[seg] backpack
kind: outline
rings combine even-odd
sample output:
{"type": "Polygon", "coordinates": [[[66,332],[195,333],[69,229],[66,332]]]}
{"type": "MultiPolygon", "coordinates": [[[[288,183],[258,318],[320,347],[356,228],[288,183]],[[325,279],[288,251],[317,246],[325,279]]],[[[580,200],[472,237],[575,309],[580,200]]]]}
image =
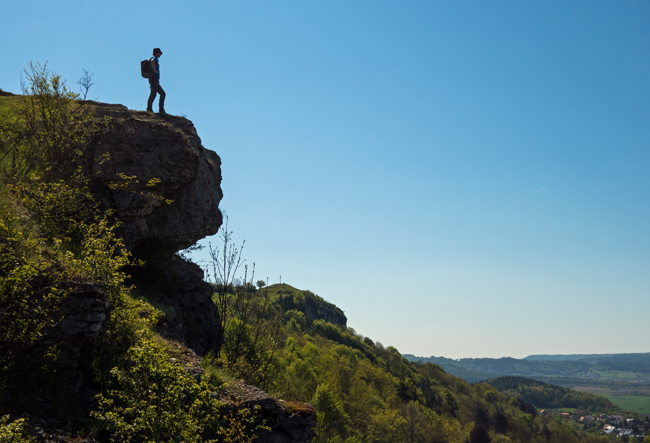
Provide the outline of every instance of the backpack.
{"type": "Polygon", "coordinates": [[[150,76],[150,71],[151,69],[150,60],[148,59],[141,61],[141,74],[143,78],[149,78],[150,76]]]}

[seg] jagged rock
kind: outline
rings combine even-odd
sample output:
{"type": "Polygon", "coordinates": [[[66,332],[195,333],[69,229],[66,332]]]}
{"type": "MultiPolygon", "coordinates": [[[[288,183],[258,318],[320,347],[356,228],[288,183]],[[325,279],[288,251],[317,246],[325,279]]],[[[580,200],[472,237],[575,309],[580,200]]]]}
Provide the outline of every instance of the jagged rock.
{"type": "Polygon", "coordinates": [[[341,309],[334,305],[319,298],[314,297],[309,294],[305,295],[304,309],[305,317],[308,323],[312,323],[315,319],[321,319],[333,324],[340,325],[345,327],[347,324],[347,318],[341,309]]]}
{"type": "Polygon", "coordinates": [[[45,330],[46,342],[56,343],[58,342],[75,343],[77,347],[87,343],[91,343],[101,334],[107,330],[110,322],[111,303],[97,285],[85,283],[78,286],[62,299],[54,315],[55,321],[54,325],[45,330]]]}
{"type": "Polygon", "coordinates": [[[273,292],[277,292],[279,296],[277,302],[284,311],[293,310],[297,310],[304,313],[308,326],[315,320],[319,319],[327,322],[345,327],[347,324],[347,318],[342,310],[333,304],[326,301],[310,291],[303,291],[286,284],[273,284],[267,288],[273,292]]]}
{"type": "Polygon", "coordinates": [[[112,305],[105,294],[97,285],[90,283],[83,283],[70,290],[66,296],[62,298],[53,314],[53,325],[44,329],[43,338],[38,345],[45,346],[56,345],[59,350],[63,352],[68,373],[68,378],[75,389],[80,389],[84,383],[84,378],[88,378],[90,362],[88,358],[94,348],[97,338],[108,330],[112,305]]]}
{"type": "Polygon", "coordinates": [[[223,195],[220,187],[221,179],[221,160],[216,153],[203,147],[192,122],[184,117],[154,115],[130,110],[121,105],[112,105],[89,102],[91,108],[108,122],[107,129],[95,137],[81,159],[81,166],[91,177],[91,188],[95,196],[105,208],[113,208],[121,224],[119,231],[127,246],[137,257],[150,257],[156,255],[167,255],[189,247],[202,238],[216,233],[222,222],[222,215],[218,206],[223,195]],[[129,184],[125,176],[136,178],[139,185],[129,184]],[[159,180],[157,185],[149,187],[144,186],[152,180],[159,180]]]}
{"type": "Polygon", "coordinates": [[[211,350],[215,349],[222,336],[219,326],[219,315],[215,305],[212,301],[213,288],[203,280],[204,274],[202,269],[198,265],[184,260],[175,254],[163,260],[151,260],[143,267],[136,267],[129,270],[131,281],[142,294],[168,307],[170,313],[166,314],[160,329],[161,334],[171,339],[182,341],[200,355],[204,355],[211,350]]]}
{"type": "Polygon", "coordinates": [[[104,209],[113,209],[120,225],[117,231],[135,257],[145,261],[145,266],[129,269],[133,282],[143,294],[168,306],[176,314],[166,316],[163,331],[168,337],[183,341],[201,355],[215,348],[220,337],[218,312],[211,300],[212,288],[203,279],[203,271],[193,263],[189,263],[174,254],[217,232],[223,220],[218,204],[222,200],[220,159],[216,153],[204,148],[191,121],[183,117],[155,115],[143,112],[128,110],[125,106],[86,102],[99,117],[105,119],[106,129],[94,137],[80,161],[81,168],[91,177],[90,187],[95,197],[104,209]],[[153,186],[145,186],[152,180],[158,182],[153,186]],[[124,177],[136,177],[136,182],[124,177]]]}
{"type": "Polygon", "coordinates": [[[261,389],[246,384],[240,381],[236,380],[229,383],[228,392],[236,398],[237,403],[253,410],[257,407],[258,419],[263,420],[272,430],[260,433],[255,441],[261,443],[297,443],[310,442],[315,435],[313,428],[317,423],[317,413],[311,404],[297,402],[289,402],[274,399],[261,389]]]}

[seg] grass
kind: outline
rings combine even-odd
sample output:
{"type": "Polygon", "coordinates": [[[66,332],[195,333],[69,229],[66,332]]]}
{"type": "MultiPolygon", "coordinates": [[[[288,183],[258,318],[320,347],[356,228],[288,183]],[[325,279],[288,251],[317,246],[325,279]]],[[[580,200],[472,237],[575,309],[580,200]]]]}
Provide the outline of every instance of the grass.
{"type": "Polygon", "coordinates": [[[15,126],[19,116],[17,103],[24,98],[21,96],[0,96],[0,162],[1,160],[0,166],[9,162],[9,158],[5,158],[5,153],[3,143],[7,142],[4,138],[5,136],[1,128],[5,126],[10,128],[15,126]]]}
{"type": "Polygon", "coordinates": [[[642,396],[626,395],[622,396],[618,395],[613,395],[605,393],[599,394],[606,397],[615,404],[621,408],[626,409],[633,412],[640,413],[650,414],[650,396],[642,396]]]}
{"type": "Polygon", "coordinates": [[[589,389],[579,389],[582,391],[588,392],[608,398],[613,403],[620,408],[628,410],[632,412],[650,414],[650,395],[620,395],[626,393],[616,389],[593,387],[589,389]]]}
{"type": "Polygon", "coordinates": [[[16,104],[23,98],[19,96],[0,96],[0,123],[6,123],[14,120],[18,115],[16,104]]]}
{"type": "Polygon", "coordinates": [[[632,380],[637,378],[637,373],[622,371],[594,371],[602,378],[607,380],[618,379],[627,379],[632,380]]]}

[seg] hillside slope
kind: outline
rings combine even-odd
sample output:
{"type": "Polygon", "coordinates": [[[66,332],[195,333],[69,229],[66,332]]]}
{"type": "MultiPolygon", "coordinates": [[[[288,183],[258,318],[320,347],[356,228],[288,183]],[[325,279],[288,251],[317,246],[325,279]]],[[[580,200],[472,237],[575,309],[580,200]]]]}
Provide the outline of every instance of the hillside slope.
{"type": "Polygon", "coordinates": [[[642,383],[650,383],[650,354],[645,353],[627,354],[568,356],[529,356],[524,359],[504,358],[497,359],[487,358],[472,359],[468,358],[454,360],[442,357],[418,357],[408,354],[404,356],[412,361],[428,361],[439,364],[450,372],[472,382],[500,376],[520,376],[549,379],[555,378],[592,380],[597,379],[607,379],[606,371],[620,371],[634,374],[634,378],[642,383]]]}
{"type": "Polygon", "coordinates": [[[276,303],[285,311],[295,310],[303,313],[308,324],[311,325],[314,320],[323,320],[326,322],[345,327],[347,323],[347,319],[343,311],[338,307],[326,301],[322,298],[308,290],[300,290],[286,284],[274,284],[265,289],[269,294],[270,298],[276,303]]]}

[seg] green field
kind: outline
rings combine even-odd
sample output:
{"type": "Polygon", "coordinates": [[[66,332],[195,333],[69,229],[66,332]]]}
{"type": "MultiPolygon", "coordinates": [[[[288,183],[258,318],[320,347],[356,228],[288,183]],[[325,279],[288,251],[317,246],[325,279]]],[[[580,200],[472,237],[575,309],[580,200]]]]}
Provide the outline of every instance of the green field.
{"type": "MultiPolygon", "coordinates": [[[[620,371],[593,371],[601,377],[601,379],[607,380],[620,379],[626,379],[633,380],[637,378],[639,374],[634,372],[620,371]]],[[[646,375],[645,373],[641,375],[646,375]]]]}
{"type": "Polygon", "coordinates": [[[628,410],[633,412],[650,414],[650,396],[618,395],[612,395],[608,393],[603,392],[598,394],[606,397],[615,404],[620,407],[628,410]]]}

